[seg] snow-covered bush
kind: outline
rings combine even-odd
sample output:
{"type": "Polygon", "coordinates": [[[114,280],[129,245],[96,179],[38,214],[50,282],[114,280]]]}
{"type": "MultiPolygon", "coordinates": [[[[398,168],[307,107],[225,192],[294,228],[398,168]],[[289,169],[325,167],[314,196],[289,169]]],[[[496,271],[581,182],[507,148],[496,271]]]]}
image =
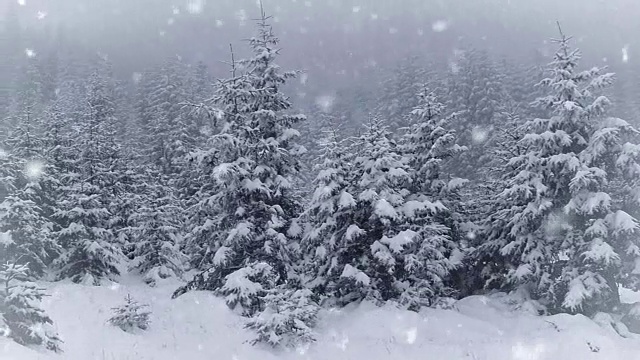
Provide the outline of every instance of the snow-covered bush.
{"type": "Polygon", "coordinates": [[[265,308],[249,320],[245,327],[256,331],[257,337],[251,341],[252,344],[265,343],[274,346],[294,347],[303,344],[315,341],[315,336],[312,329],[316,324],[319,307],[311,300],[312,292],[308,290],[282,289],[277,288],[264,297],[265,308]]]}
{"type": "Polygon", "coordinates": [[[140,304],[129,295],[125,299],[125,304],[121,306],[111,309],[114,311],[114,315],[108,320],[110,324],[119,327],[124,331],[131,331],[137,328],[138,329],[144,330],[148,329],[150,322],[150,318],[151,312],[144,309],[149,305],[140,304]]]}
{"type": "Polygon", "coordinates": [[[53,322],[47,314],[39,307],[39,303],[45,295],[44,290],[28,280],[29,269],[27,265],[18,265],[7,262],[0,270],[0,281],[3,285],[0,289],[0,336],[5,336],[22,345],[44,346],[46,349],[58,352],[62,342],[52,326],[53,322]]]}

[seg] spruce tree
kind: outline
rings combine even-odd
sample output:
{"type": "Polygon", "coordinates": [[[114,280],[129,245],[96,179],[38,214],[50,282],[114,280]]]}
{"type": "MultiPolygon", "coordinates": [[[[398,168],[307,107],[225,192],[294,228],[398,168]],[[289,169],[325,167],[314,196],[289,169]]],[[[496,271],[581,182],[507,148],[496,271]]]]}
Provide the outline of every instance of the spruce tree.
{"type": "Polygon", "coordinates": [[[243,73],[220,83],[217,92],[217,103],[222,111],[223,130],[212,138],[220,145],[216,153],[216,165],[207,181],[213,184],[210,188],[213,192],[205,201],[215,207],[216,215],[198,226],[209,224],[213,236],[205,238],[209,266],[185,286],[176,291],[174,297],[192,289],[208,289],[226,297],[230,307],[241,309],[245,315],[252,315],[264,309],[259,303],[259,294],[249,290],[255,288],[254,284],[265,291],[288,282],[295,255],[293,241],[297,234],[295,221],[301,206],[292,192],[292,183],[299,168],[298,158],[300,150],[295,141],[299,133],[291,127],[305,118],[300,115],[290,115],[285,112],[292,106],[280,89],[295,73],[281,72],[275,62],[278,40],[273,34],[264,12],[258,23],[258,35],[249,41],[254,57],[240,61],[243,73]]]}
{"type": "Polygon", "coordinates": [[[527,151],[510,158],[505,176],[509,181],[496,200],[496,209],[488,221],[487,241],[479,248],[479,253],[486,260],[485,279],[490,286],[514,286],[527,289],[537,298],[543,300],[552,311],[570,311],[591,314],[598,311],[615,309],[619,302],[618,285],[630,277],[625,270],[636,265],[638,243],[634,239],[639,224],[631,214],[628,194],[636,189],[637,147],[633,142],[637,137],[637,131],[623,120],[606,116],[609,99],[597,93],[612,83],[613,76],[596,67],[585,71],[577,71],[580,52],[569,47],[569,38],[561,34],[561,38],[554,41],[560,45],[549,70],[550,76],[541,82],[550,94],[537,100],[537,104],[553,115],[549,118],[529,120],[526,125],[527,132],[519,142],[527,151]],[[630,186],[620,187],[625,181],[630,186]]]}
{"type": "Polygon", "coordinates": [[[29,270],[26,265],[18,265],[11,263],[6,263],[0,270],[0,312],[0,324],[4,323],[7,329],[7,336],[22,345],[28,345],[42,346],[49,350],[58,352],[62,342],[52,327],[53,322],[47,314],[38,305],[45,295],[44,291],[33,283],[28,281],[28,274],[29,270]]]}

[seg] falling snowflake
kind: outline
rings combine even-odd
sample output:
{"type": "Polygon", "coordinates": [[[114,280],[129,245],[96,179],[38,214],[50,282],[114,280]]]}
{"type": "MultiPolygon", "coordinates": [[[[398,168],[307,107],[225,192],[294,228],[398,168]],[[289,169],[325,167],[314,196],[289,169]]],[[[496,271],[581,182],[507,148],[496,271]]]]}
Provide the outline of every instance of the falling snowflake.
{"type": "Polygon", "coordinates": [[[216,27],[220,28],[221,27],[225,24],[224,23],[222,20],[217,19],[216,22],[216,27]]]}
{"type": "Polygon", "coordinates": [[[419,29],[418,28],[417,33],[419,36],[423,36],[424,35],[424,31],[423,29],[419,29]]]}
{"type": "Polygon", "coordinates": [[[626,63],[629,61],[629,56],[628,49],[629,51],[629,46],[627,43],[622,49],[622,60],[625,64],[626,63]]]}
{"type": "Polygon", "coordinates": [[[305,3],[304,3],[306,7],[310,7],[312,6],[311,1],[305,1],[305,3]]]}
{"type": "Polygon", "coordinates": [[[307,73],[303,73],[300,77],[300,82],[302,85],[306,85],[306,84],[308,80],[308,75],[307,73]]]}
{"type": "Polygon", "coordinates": [[[472,231],[468,231],[466,235],[467,239],[472,240],[474,240],[476,237],[476,233],[472,231]]]}
{"type": "Polygon", "coordinates": [[[4,149],[0,148],[0,158],[5,158],[9,155],[8,154],[4,149]]]}
{"type": "Polygon", "coordinates": [[[530,345],[526,345],[521,343],[517,343],[516,345],[512,347],[512,355],[514,360],[537,360],[542,359],[545,351],[545,346],[542,344],[537,344],[532,346],[530,345]]]}
{"type": "Polygon", "coordinates": [[[188,4],[187,5],[187,11],[192,14],[198,14],[202,12],[204,7],[204,0],[190,0],[188,4]]]}
{"type": "Polygon", "coordinates": [[[173,25],[175,23],[175,19],[174,18],[170,18],[167,20],[167,24],[169,25],[173,25]]]}
{"type": "Polygon", "coordinates": [[[406,340],[408,344],[414,344],[417,338],[417,328],[413,327],[406,332],[406,340]]]}
{"type": "Polygon", "coordinates": [[[44,163],[40,161],[36,160],[33,160],[26,163],[25,167],[24,172],[28,179],[38,179],[44,172],[44,163]]]}
{"type": "Polygon", "coordinates": [[[26,0],[17,0],[17,3],[21,6],[25,6],[26,4],[26,0]]]}
{"type": "Polygon", "coordinates": [[[180,13],[180,9],[178,7],[174,6],[172,9],[173,16],[174,15],[179,15],[180,13]]]}
{"type": "Polygon", "coordinates": [[[36,52],[32,49],[27,48],[26,50],[25,48],[25,53],[27,57],[32,58],[36,56],[36,52]]]}
{"type": "Polygon", "coordinates": [[[305,27],[300,27],[299,31],[300,31],[301,34],[306,34],[308,33],[308,29],[305,27]]]}
{"type": "Polygon", "coordinates": [[[331,110],[334,104],[335,100],[335,96],[331,95],[325,95],[317,97],[315,102],[322,112],[329,113],[331,110]]]}
{"type": "Polygon", "coordinates": [[[355,13],[356,13],[360,12],[361,8],[360,6],[355,6],[352,8],[352,12],[355,13]]]}
{"type": "Polygon", "coordinates": [[[380,17],[379,16],[377,13],[374,13],[370,14],[371,21],[372,20],[376,20],[380,17]]]}
{"type": "Polygon", "coordinates": [[[447,30],[449,26],[449,25],[448,21],[444,20],[437,20],[439,21],[435,21],[432,25],[432,30],[436,32],[442,32],[447,30]]]}
{"type": "Polygon", "coordinates": [[[486,141],[488,137],[488,132],[485,130],[478,127],[477,127],[472,130],[472,138],[473,142],[478,144],[486,141]]]}
{"type": "Polygon", "coordinates": [[[136,84],[137,84],[141,81],[142,77],[142,74],[139,72],[134,72],[132,75],[132,81],[136,84]]]}
{"type": "Polygon", "coordinates": [[[247,13],[245,9],[241,9],[237,11],[235,15],[236,19],[239,21],[240,26],[244,26],[246,23],[248,19],[248,17],[247,13]]]}
{"type": "Polygon", "coordinates": [[[166,34],[166,32],[162,30],[159,31],[159,36],[164,37],[166,34]]]}
{"type": "Polygon", "coordinates": [[[398,29],[393,27],[391,27],[390,29],[389,27],[389,32],[390,34],[394,34],[398,33],[398,29]]]}
{"type": "Polygon", "coordinates": [[[37,14],[37,19],[40,20],[41,20],[47,17],[48,14],[47,13],[42,11],[38,11],[37,14]]]}

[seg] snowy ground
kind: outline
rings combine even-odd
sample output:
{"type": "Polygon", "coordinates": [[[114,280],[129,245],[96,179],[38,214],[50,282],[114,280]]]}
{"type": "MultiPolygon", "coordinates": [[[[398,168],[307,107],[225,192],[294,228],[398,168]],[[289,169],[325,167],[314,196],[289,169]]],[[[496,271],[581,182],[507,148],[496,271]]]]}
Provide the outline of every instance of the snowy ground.
{"type": "MultiPolygon", "coordinates": [[[[327,311],[319,328],[319,341],[308,349],[280,352],[254,347],[244,343],[252,335],[243,329],[241,319],[229,311],[222,301],[202,292],[189,293],[175,300],[169,297],[178,284],[168,283],[152,288],[133,280],[109,287],[93,287],[64,283],[51,284],[45,305],[65,341],[63,354],[57,355],[28,349],[0,338],[0,360],[66,359],[73,360],[172,360],[177,359],[206,360],[332,359],[374,360],[381,359],[459,360],[537,360],[640,359],[640,339],[626,339],[582,316],[559,315],[546,317],[533,316],[526,312],[526,307],[517,310],[501,296],[467,298],[455,303],[453,310],[430,309],[418,314],[398,310],[391,307],[381,308],[366,304],[340,311],[327,311]],[[148,332],[129,334],[107,324],[112,308],[121,304],[128,293],[140,301],[151,305],[153,322],[148,332]]],[[[626,301],[637,301],[640,297],[636,294],[624,292],[626,301]]]]}

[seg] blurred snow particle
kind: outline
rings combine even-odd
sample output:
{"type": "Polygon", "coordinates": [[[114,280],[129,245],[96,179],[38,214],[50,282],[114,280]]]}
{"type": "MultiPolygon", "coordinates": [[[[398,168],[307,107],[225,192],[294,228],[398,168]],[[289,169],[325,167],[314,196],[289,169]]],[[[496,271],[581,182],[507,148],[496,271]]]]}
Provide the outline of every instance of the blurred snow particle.
{"type": "Polygon", "coordinates": [[[110,290],[115,291],[116,291],[120,289],[120,284],[114,282],[109,286],[110,290]]]}
{"type": "Polygon", "coordinates": [[[41,20],[47,17],[48,14],[47,13],[42,11],[38,11],[37,14],[37,19],[40,20],[41,20]]]}
{"type": "Polygon", "coordinates": [[[17,0],[17,3],[21,6],[25,6],[26,4],[26,0],[17,0]]]}
{"type": "Polygon", "coordinates": [[[159,34],[160,37],[164,37],[166,34],[166,32],[162,30],[161,31],[160,29],[159,34]]]}
{"type": "Polygon", "coordinates": [[[418,28],[417,33],[419,36],[423,36],[424,35],[424,31],[423,29],[419,29],[418,28]]]}
{"type": "Polygon", "coordinates": [[[25,48],[25,53],[27,57],[32,58],[36,56],[36,52],[32,49],[27,48],[26,50],[25,48]]]}
{"type": "Polygon", "coordinates": [[[324,95],[316,98],[315,102],[322,112],[328,113],[332,110],[335,100],[335,96],[331,95],[324,95]]]}
{"type": "Polygon", "coordinates": [[[432,24],[432,30],[436,32],[442,32],[447,30],[449,26],[449,23],[445,20],[438,20],[432,24]]]}
{"type": "Polygon", "coordinates": [[[203,346],[200,344],[198,344],[198,351],[202,351],[203,350],[203,346]]]}
{"type": "Polygon", "coordinates": [[[417,338],[417,328],[413,327],[406,332],[406,339],[408,344],[414,344],[417,338]]]}
{"type": "Polygon", "coordinates": [[[188,4],[187,5],[187,11],[192,14],[198,14],[202,12],[204,7],[204,0],[189,0],[188,4]]]}
{"type": "Polygon", "coordinates": [[[305,5],[306,7],[310,7],[312,6],[311,1],[305,1],[305,5]]]}
{"type": "Polygon", "coordinates": [[[133,73],[132,74],[132,81],[136,84],[137,84],[141,81],[142,77],[142,74],[139,72],[135,72],[133,73]]]}
{"type": "Polygon", "coordinates": [[[300,27],[299,31],[300,31],[301,34],[306,34],[308,33],[308,29],[305,27],[300,27]]]}
{"type": "Polygon", "coordinates": [[[353,13],[357,13],[360,12],[361,8],[360,6],[353,6],[352,11],[353,13]]]}
{"type": "Polygon", "coordinates": [[[300,77],[300,82],[302,85],[306,85],[306,84],[308,80],[308,74],[306,73],[302,73],[300,77]]]}
{"type": "Polygon", "coordinates": [[[608,59],[609,58],[605,57],[601,60],[604,62],[608,62],[608,59]]]}
{"type": "Polygon", "coordinates": [[[389,32],[390,34],[394,34],[398,33],[398,29],[393,27],[391,27],[390,29],[389,27],[389,32]]]}
{"type": "Polygon", "coordinates": [[[245,25],[248,18],[247,13],[245,9],[239,9],[235,14],[236,18],[239,22],[240,26],[244,26],[245,25]]]}
{"type": "Polygon", "coordinates": [[[477,127],[472,130],[472,139],[474,143],[482,143],[486,141],[488,137],[488,135],[487,131],[482,129],[478,127],[477,127]]]}
{"type": "Polygon", "coordinates": [[[628,52],[629,48],[629,46],[627,43],[622,49],[622,60],[625,64],[626,63],[629,61],[629,56],[628,52]]]}
{"type": "Polygon", "coordinates": [[[5,158],[9,155],[8,154],[4,149],[0,148],[0,158],[5,158]]]}
{"type": "Polygon", "coordinates": [[[377,20],[379,17],[380,16],[376,13],[372,13],[370,14],[371,20],[377,20]]]}
{"type": "Polygon", "coordinates": [[[167,24],[169,25],[173,25],[175,21],[175,19],[174,18],[170,18],[167,20],[167,24]]]}
{"type": "Polygon", "coordinates": [[[177,6],[173,6],[172,10],[172,14],[174,15],[178,15],[180,14],[180,10],[177,6]]]}
{"type": "Polygon", "coordinates": [[[538,360],[543,358],[543,353],[545,352],[545,348],[543,344],[530,345],[526,345],[521,343],[517,343],[516,345],[512,347],[512,354],[514,360],[538,360]]]}
{"type": "Polygon", "coordinates": [[[27,162],[27,163],[24,170],[25,175],[30,179],[36,179],[40,177],[43,173],[44,171],[44,165],[41,161],[35,160],[34,160],[27,162]]]}
{"type": "Polygon", "coordinates": [[[466,235],[467,239],[472,240],[473,240],[477,237],[476,236],[475,232],[471,231],[468,231],[466,235]]]}
{"type": "Polygon", "coordinates": [[[216,27],[218,27],[218,28],[223,26],[224,24],[224,22],[222,20],[218,19],[216,21],[216,27]]]}

